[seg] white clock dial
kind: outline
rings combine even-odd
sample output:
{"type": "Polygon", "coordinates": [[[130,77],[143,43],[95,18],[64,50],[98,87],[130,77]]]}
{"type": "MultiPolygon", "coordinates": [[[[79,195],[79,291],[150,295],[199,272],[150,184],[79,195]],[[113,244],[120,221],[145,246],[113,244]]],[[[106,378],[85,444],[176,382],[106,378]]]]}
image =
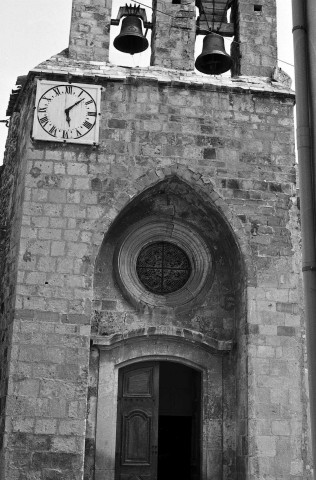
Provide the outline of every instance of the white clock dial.
{"type": "Polygon", "coordinates": [[[37,109],[37,120],[42,129],[50,136],[59,141],[71,139],[79,139],[85,136],[95,127],[97,115],[98,115],[96,102],[87,90],[76,85],[68,84],[56,84],[44,92],[38,100],[37,109]]]}

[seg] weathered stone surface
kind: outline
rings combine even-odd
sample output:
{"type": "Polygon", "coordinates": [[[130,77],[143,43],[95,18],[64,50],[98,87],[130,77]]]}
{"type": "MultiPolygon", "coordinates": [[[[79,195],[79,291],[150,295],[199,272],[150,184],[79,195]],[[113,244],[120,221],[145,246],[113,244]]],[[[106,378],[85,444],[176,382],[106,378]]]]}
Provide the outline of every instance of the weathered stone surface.
{"type": "MultiPolygon", "coordinates": [[[[304,350],[305,346],[299,252],[299,233],[293,135],[293,93],[285,85],[254,77],[225,78],[197,76],[192,72],[192,31],[184,29],[194,22],[193,5],[169,5],[172,12],[181,7],[184,28],[179,35],[173,27],[173,19],[158,17],[153,67],[130,69],[110,66],[102,56],[107,48],[104,20],[111,16],[108,4],[78,0],[74,4],[69,57],[64,53],[50,59],[32,71],[11,126],[4,165],[0,176],[1,209],[1,360],[0,395],[2,454],[1,479],[12,480],[23,478],[70,480],[113,478],[115,445],[117,372],[123,362],[132,362],[141,358],[185,362],[204,372],[202,412],[202,465],[205,479],[310,479],[304,350]],[[141,297],[129,295],[122,287],[116,267],[117,250],[134,225],[153,216],[171,223],[180,222],[199,233],[212,257],[213,272],[200,296],[180,305],[150,305],[141,297]],[[103,86],[99,146],[37,142],[30,138],[36,77],[69,81],[81,83],[97,82],[103,86]],[[110,410],[97,411],[102,402],[110,410]],[[95,454],[99,463],[95,473],[95,454]]],[[[275,56],[275,13],[273,0],[263,5],[262,14],[256,14],[249,2],[237,2],[240,41],[253,47],[242,54],[241,70],[248,75],[268,76],[275,56]],[[262,42],[251,42],[252,35],[262,36],[262,42]]]]}

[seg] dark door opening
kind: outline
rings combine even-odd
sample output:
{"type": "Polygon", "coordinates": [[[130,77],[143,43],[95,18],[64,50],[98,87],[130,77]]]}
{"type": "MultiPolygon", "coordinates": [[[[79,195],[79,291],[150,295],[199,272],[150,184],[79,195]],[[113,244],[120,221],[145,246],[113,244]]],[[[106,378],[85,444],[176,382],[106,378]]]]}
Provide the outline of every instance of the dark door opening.
{"type": "Polygon", "coordinates": [[[200,414],[201,392],[201,374],[197,371],[178,363],[164,361],[132,365],[121,370],[119,380],[117,442],[116,459],[116,480],[123,480],[136,479],[141,480],[200,480],[200,414]]]}
{"type": "Polygon", "coordinates": [[[190,462],[191,450],[192,420],[191,417],[173,416],[159,416],[158,439],[158,480],[173,480],[178,478],[182,480],[191,480],[191,460],[190,462]]]}
{"type": "Polygon", "coordinates": [[[197,371],[178,363],[166,362],[161,362],[159,376],[159,404],[158,427],[158,480],[199,480],[199,460],[200,444],[199,426],[200,418],[200,375],[197,371]]]}

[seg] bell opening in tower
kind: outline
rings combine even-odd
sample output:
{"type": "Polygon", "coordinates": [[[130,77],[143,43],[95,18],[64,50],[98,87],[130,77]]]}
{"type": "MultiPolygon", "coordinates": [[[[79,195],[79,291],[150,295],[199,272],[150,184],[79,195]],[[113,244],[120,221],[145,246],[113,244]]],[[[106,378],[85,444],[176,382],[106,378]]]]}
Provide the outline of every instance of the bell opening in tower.
{"type": "Polygon", "coordinates": [[[197,74],[216,75],[222,75],[228,78],[231,74],[231,69],[233,65],[233,61],[229,53],[234,33],[234,25],[231,21],[231,0],[224,2],[215,0],[211,2],[206,0],[196,0],[196,10],[197,20],[195,50],[195,71],[197,74]]]}
{"type": "Polygon", "coordinates": [[[150,65],[151,47],[152,0],[144,0],[141,5],[138,3],[127,5],[126,1],[122,0],[117,0],[112,3],[111,25],[110,34],[109,61],[113,64],[120,66],[131,67],[146,67],[150,65]]]}

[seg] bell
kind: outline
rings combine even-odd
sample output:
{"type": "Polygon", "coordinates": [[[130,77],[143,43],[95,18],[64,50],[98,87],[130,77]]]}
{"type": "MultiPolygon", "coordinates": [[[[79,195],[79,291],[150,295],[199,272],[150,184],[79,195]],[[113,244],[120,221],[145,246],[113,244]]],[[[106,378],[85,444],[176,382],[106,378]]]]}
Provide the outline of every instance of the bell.
{"type": "Polygon", "coordinates": [[[220,34],[210,33],[204,37],[203,44],[203,49],[201,54],[197,58],[195,64],[195,68],[202,73],[212,75],[221,74],[231,69],[233,63],[231,57],[226,53],[224,43],[224,39],[220,34]]]}
{"type": "Polygon", "coordinates": [[[129,15],[122,19],[121,33],[114,39],[114,47],[118,50],[132,55],[136,53],[139,53],[147,49],[148,45],[148,41],[142,32],[142,23],[141,19],[137,16],[133,15],[129,15]]]}

